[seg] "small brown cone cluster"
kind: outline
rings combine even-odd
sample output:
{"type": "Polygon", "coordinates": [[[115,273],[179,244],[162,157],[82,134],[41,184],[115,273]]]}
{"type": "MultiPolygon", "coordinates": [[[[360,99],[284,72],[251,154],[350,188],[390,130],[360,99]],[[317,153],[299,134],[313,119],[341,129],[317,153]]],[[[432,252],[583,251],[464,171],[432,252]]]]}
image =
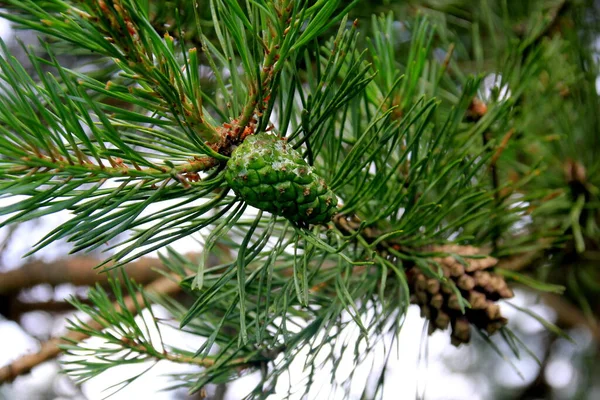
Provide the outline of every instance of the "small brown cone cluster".
{"type": "Polygon", "coordinates": [[[446,245],[434,247],[432,251],[456,254],[463,257],[466,266],[452,256],[434,259],[442,268],[445,277],[455,284],[443,283],[435,278],[429,278],[416,266],[406,271],[412,295],[411,300],[413,304],[418,304],[421,310],[421,316],[429,320],[429,335],[438,329],[443,330],[450,326],[452,330],[451,339],[454,346],[469,342],[471,334],[471,325],[483,330],[492,335],[507,323],[507,319],[501,315],[498,300],[513,297],[513,292],[507,285],[503,277],[487,270],[497,264],[497,259],[489,256],[482,258],[468,258],[482,253],[478,248],[470,246],[446,245]],[[469,302],[471,306],[462,313],[456,289],[460,292],[463,298],[469,302]]]}

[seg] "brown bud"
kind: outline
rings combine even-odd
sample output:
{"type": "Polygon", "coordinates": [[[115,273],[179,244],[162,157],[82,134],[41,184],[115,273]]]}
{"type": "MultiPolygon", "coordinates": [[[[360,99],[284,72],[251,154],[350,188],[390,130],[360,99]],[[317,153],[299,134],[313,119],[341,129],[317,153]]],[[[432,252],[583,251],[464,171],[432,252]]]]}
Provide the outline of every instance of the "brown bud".
{"type": "Polygon", "coordinates": [[[503,290],[498,291],[499,295],[503,298],[506,299],[514,297],[514,292],[508,286],[502,289],[503,290]]]}
{"type": "Polygon", "coordinates": [[[421,304],[427,304],[429,299],[428,300],[428,296],[426,292],[422,290],[416,290],[415,294],[417,298],[418,303],[421,304]]]}
{"type": "Polygon", "coordinates": [[[470,324],[468,320],[464,317],[459,317],[455,322],[453,328],[452,336],[455,337],[465,343],[469,341],[470,337],[470,324]]]}
{"type": "Polygon", "coordinates": [[[456,264],[452,264],[449,268],[451,277],[458,277],[464,275],[465,271],[465,269],[463,265],[459,263],[454,263],[456,264]]]}
{"type": "Polygon", "coordinates": [[[449,315],[441,311],[439,311],[435,321],[436,326],[440,329],[445,329],[449,326],[450,320],[450,319],[449,315]]]}
{"type": "Polygon", "coordinates": [[[506,283],[503,278],[498,275],[494,274],[491,274],[490,281],[490,285],[493,289],[493,291],[498,291],[502,289],[504,287],[506,287],[506,283]]]}
{"type": "Polygon", "coordinates": [[[422,318],[426,318],[429,319],[431,315],[431,313],[430,308],[426,305],[421,305],[420,308],[421,313],[420,314],[422,318]]]}
{"type": "Polygon", "coordinates": [[[499,305],[493,302],[489,301],[488,300],[488,304],[485,310],[487,315],[490,319],[491,320],[495,320],[501,317],[501,314],[499,305]]]}
{"type": "Polygon", "coordinates": [[[494,334],[504,326],[507,324],[507,319],[502,317],[500,319],[493,321],[489,322],[486,327],[486,332],[490,335],[494,334]]]}
{"type": "Polygon", "coordinates": [[[433,307],[437,309],[439,309],[443,306],[444,302],[444,299],[442,294],[440,293],[436,293],[438,294],[433,295],[431,299],[429,304],[433,307]]]}
{"type": "Polygon", "coordinates": [[[432,335],[436,330],[437,329],[436,325],[431,322],[429,322],[428,327],[428,335],[432,335]]]}
{"type": "Polygon", "coordinates": [[[450,270],[447,265],[443,264],[442,265],[442,271],[445,278],[450,278],[450,270]]]}
{"type": "Polygon", "coordinates": [[[493,297],[497,295],[496,290],[491,284],[486,285],[488,286],[483,287],[483,291],[485,292],[488,297],[493,297]]]}
{"type": "Polygon", "coordinates": [[[436,278],[432,278],[427,280],[427,291],[432,294],[438,293],[440,289],[440,284],[439,280],[435,279],[436,278]]]}
{"type": "Polygon", "coordinates": [[[449,284],[443,284],[441,288],[441,291],[446,294],[450,294],[449,295],[454,293],[454,291],[451,285],[449,284]]]}
{"type": "Polygon", "coordinates": [[[567,182],[575,182],[586,183],[586,170],[584,166],[579,161],[568,160],[565,164],[564,169],[567,182]]]}
{"type": "Polygon", "coordinates": [[[442,259],[442,263],[448,266],[452,266],[453,264],[457,263],[457,262],[454,257],[450,256],[446,256],[446,257],[442,259]]]}
{"type": "Polygon", "coordinates": [[[477,286],[484,287],[486,287],[490,282],[490,273],[482,271],[477,271],[474,275],[476,282],[477,286]]]}
{"type": "Polygon", "coordinates": [[[486,269],[491,267],[497,264],[498,262],[499,261],[495,258],[491,257],[487,257],[485,258],[480,260],[481,266],[482,269],[486,269]]]}
{"type": "Polygon", "coordinates": [[[475,291],[470,291],[468,300],[471,305],[472,310],[473,309],[486,309],[487,307],[487,302],[486,297],[483,293],[475,291]]]}
{"type": "Polygon", "coordinates": [[[457,253],[457,251],[459,248],[459,246],[451,244],[447,245],[444,245],[439,247],[439,251],[450,253],[457,253]]]}
{"type": "Polygon", "coordinates": [[[470,259],[468,262],[466,269],[467,272],[472,272],[483,268],[481,268],[480,260],[478,259],[470,259]]]}
{"type": "Polygon", "coordinates": [[[418,290],[423,290],[423,291],[427,289],[427,281],[424,275],[422,274],[418,274],[415,279],[415,288],[418,290]]]}
{"type": "Polygon", "coordinates": [[[477,259],[471,259],[468,266],[467,271],[470,272],[487,269],[497,264],[498,260],[492,257],[488,257],[477,259]]]}
{"type": "Polygon", "coordinates": [[[457,282],[457,286],[461,289],[466,290],[468,291],[473,289],[475,286],[475,279],[469,275],[465,274],[458,278],[457,282]]]}
{"type": "Polygon", "coordinates": [[[455,310],[459,310],[461,309],[460,304],[458,298],[456,294],[452,294],[448,299],[448,307],[451,309],[455,310]]]}
{"type": "Polygon", "coordinates": [[[461,246],[463,247],[456,251],[458,254],[470,256],[471,255],[475,255],[479,253],[479,248],[469,245],[465,246],[461,246]]]}

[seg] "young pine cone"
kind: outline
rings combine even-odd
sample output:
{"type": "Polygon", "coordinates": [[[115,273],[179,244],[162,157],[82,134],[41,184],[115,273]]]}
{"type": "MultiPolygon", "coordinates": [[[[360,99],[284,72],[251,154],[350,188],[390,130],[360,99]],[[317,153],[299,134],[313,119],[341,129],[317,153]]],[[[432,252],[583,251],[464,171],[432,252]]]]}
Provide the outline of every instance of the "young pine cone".
{"type": "Polygon", "coordinates": [[[507,323],[507,319],[502,316],[497,301],[513,297],[513,292],[507,285],[503,277],[494,273],[485,270],[497,264],[497,259],[492,257],[478,258],[466,258],[480,253],[478,248],[470,246],[446,245],[433,248],[437,252],[453,253],[465,257],[466,267],[452,256],[434,259],[442,268],[445,277],[452,281],[463,297],[470,303],[471,307],[465,309],[465,313],[461,313],[459,299],[451,284],[444,284],[435,278],[429,278],[417,267],[413,267],[407,271],[407,275],[412,295],[412,302],[419,305],[421,311],[421,315],[429,320],[429,335],[437,329],[445,330],[448,326],[452,327],[451,341],[454,346],[469,342],[471,334],[471,325],[483,330],[492,335],[507,323]]]}
{"type": "Polygon", "coordinates": [[[232,189],[245,201],[250,205],[262,210],[285,217],[290,220],[304,225],[311,224],[324,224],[330,221],[336,210],[337,198],[325,183],[324,179],[317,175],[302,157],[300,153],[291,147],[286,140],[267,133],[261,133],[247,137],[244,142],[233,151],[231,158],[228,162],[225,177],[232,189]]]}

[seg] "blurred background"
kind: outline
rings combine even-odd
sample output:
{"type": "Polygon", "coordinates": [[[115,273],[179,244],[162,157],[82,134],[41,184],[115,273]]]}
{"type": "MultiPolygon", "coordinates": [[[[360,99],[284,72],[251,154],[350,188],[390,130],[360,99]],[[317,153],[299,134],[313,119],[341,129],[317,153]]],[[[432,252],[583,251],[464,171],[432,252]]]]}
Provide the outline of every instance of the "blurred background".
{"type": "MultiPolygon", "coordinates": [[[[545,209],[543,203],[530,205],[544,210],[537,218],[547,221],[534,229],[559,229],[569,234],[575,225],[594,226],[597,222],[600,137],[599,107],[600,77],[598,70],[600,51],[598,2],[581,0],[483,1],[470,0],[386,1],[364,1],[352,14],[368,27],[371,15],[393,11],[398,36],[389,40],[400,49],[411,40],[410,23],[417,15],[427,15],[438,29],[440,45],[433,54],[441,59],[452,56],[457,74],[485,74],[481,99],[510,95],[512,87],[500,83],[514,44],[526,42],[521,54],[539,47],[560,46],[559,55],[522,100],[518,136],[544,138],[514,157],[527,157],[534,152],[547,152],[548,166],[539,188],[563,190],[571,200],[545,209]],[[582,195],[589,211],[572,216],[575,203],[582,195]],[[553,145],[551,135],[566,139],[553,145]],[[453,43],[452,53],[444,43],[453,43]],[[539,142],[549,143],[540,149],[539,142]]],[[[504,265],[524,273],[534,270],[537,277],[566,287],[565,295],[544,294],[517,286],[514,303],[561,327],[572,340],[555,335],[538,320],[505,304],[502,312],[509,320],[509,326],[532,352],[517,359],[500,339],[491,346],[477,336],[469,346],[451,347],[448,335],[439,331],[428,338],[417,308],[411,307],[399,339],[392,348],[382,342],[357,371],[339,369],[335,378],[341,381],[354,372],[349,398],[359,399],[372,371],[381,369],[387,358],[385,399],[600,399],[600,326],[597,319],[600,315],[600,232],[592,226],[567,241],[561,249],[532,252],[519,259],[511,259],[504,265]],[[577,251],[577,240],[585,242],[585,252],[577,251]]],[[[0,229],[0,367],[8,364],[20,356],[38,350],[42,342],[66,332],[66,318],[73,317],[73,309],[65,299],[74,296],[85,301],[87,287],[103,280],[92,269],[107,253],[68,256],[69,244],[57,242],[26,258],[21,257],[48,232],[68,219],[68,214],[59,213],[39,220],[0,229]]],[[[69,361],[63,357],[37,366],[30,373],[0,387],[0,399],[101,399],[112,393],[111,385],[122,382],[124,370],[113,369],[79,386],[61,373],[60,361],[69,361]]],[[[111,398],[186,399],[195,398],[238,399],[253,387],[259,376],[249,375],[231,384],[208,387],[207,392],[189,397],[185,390],[159,391],[169,385],[169,374],[194,372],[194,368],[161,361],[141,378],[114,394],[111,398]]],[[[33,33],[13,30],[9,23],[0,19],[0,35],[15,56],[26,62],[20,43],[36,44],[38,39],[33,33]]],[[[302,360],[296,361],[273,398],[299,398],[303,381],[302,360]]],[[[343,398],[341,388],[331,390],[330,374],[323,370],[314,388],[323,392],[322,398],[343,398]]],[[[133,275],[140,284],[150,282],[158,276],[147,267],[161,265],[157,258],[149,258],[133,275]]],[[[198,253],[201,249],[194,237],[174,243],[174,249],[183,253],[198,253]]],[[[161,333],[167,341],[182,343],[191,339],[174,328],[161,333]]],[[[76,68],[83,61],[76,55],[63,55],[62,64],[76,68]]],[[[505,180],[520,172],[507,163],[500,173],[505,180]]],[[[515,228],[515,232],[532,223],[526,214],[515,228]]],[[[156,305],[155,316],[168,315],[156,305]]],[[[3,206],[19,198],[0,199],[3,206]]],[[[126,375],[136,375],[129,365],[126,375]]],[[[141,363],[139,373],[149,368],[141,363]]],[[[347,335],[359,334],[349,329],[347,335]]]]}

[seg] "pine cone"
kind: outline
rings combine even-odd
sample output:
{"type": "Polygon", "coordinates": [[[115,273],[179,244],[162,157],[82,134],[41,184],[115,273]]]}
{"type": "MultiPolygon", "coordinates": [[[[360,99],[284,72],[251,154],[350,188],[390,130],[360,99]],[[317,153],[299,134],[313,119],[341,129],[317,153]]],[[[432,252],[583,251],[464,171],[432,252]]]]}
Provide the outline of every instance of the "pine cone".
{"type": "MultiPolygon", "coordinates": [[[[513,297],[513,293],[502,276],[485,270],[497,264],[497,259],[492,257],[478,258],[463,258],[468,265],[465,266],[452,256],[434,259],[442,268],[445,277],[453,283],[441,283],[437,278],[427,278],[423,272],[416,266],[408,270],[407,274],[412,295],[411,299],[413,303],[418,304],[421,310],[421,316],[429,319],[429,335],[438,329],[445,329],[452,326],[451,343],[456,346],[469,342],[471,334],[471,324],[480,329],[484,330],[491,335],[507,324],[507,319],[502,316],[497,301],[501,299],[513,297]],[[471,307],[465,309],[464,315],[460,310],[460,303],[456,290],[470,303],[471,307]]],[[[471,246],[446,245],[433,248],[436,252],[454,253],[464,257],[472,256],[480,254],[480,249],[471,246]]]]}
{"type": "Polygon", "coordinates": [[[315,173],[298,152],[289,145],[286,140],[267,133],[261,133],[247,137],[245,141],[233,151],[231,158],[228,162],[225,177],[232,189],[250,205],[262,210],[285,217],[290,220],[302,224],[321,224],[329,222],[336,211],[337,198],[327,186],[324,180],[315,173]]]}

